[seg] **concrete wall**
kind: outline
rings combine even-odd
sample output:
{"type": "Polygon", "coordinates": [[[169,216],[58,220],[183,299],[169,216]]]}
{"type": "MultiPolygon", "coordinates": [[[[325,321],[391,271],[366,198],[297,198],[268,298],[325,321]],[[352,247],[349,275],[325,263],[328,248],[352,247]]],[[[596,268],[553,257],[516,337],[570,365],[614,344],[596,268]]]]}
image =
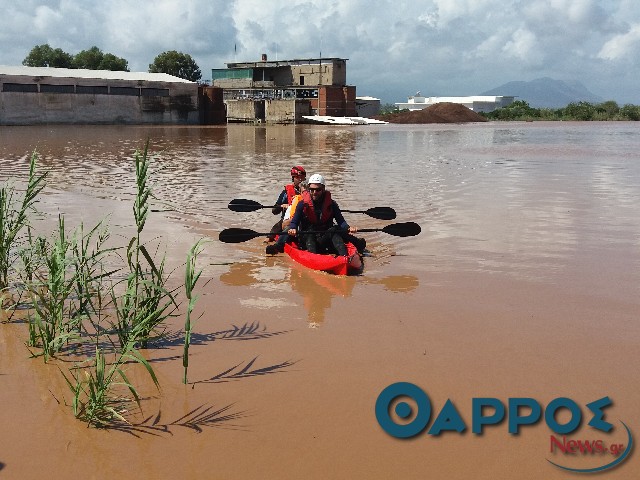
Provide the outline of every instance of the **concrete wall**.
{"type": "Polygon", "coordinates": [[[292,99],[258,100],[227,100],[227,121],[232,122],[259,123],[298,123],[303,121],[302,116],[311,114],[310,100],[292,99]]]}
{"type": "Polygon", "coordinates": [[[265,118],[265,108],[264,101],[256,100],[226,100],[227,114],[227,122],[262,122],[265,118]]]}
{"type": "Polygon", "coordinates": [[[346,63],[343,61],[337,61],[332,63],[312,64],[305,65],[291,66],[291,85],[298,86],[316,86],[320,85],[341,86],[346,85],[346,63]]]}
{"type": "Polygon", "coordinates": [[[298,123],[304,120],[302,116],[311,114],[310,102],[307,100],[284,99],[280,100],[265,100],[265,121],[268,123],[298,123]]]}
{"type": "Polygon", "coordinates": [[[65,124],[196,124],[200,123],[198,87],[196,83],[173,83],[102,79],[16,76],[2,75],[0,79],[0,125],[65,124]],[[6,91],[22,87],[36,89],[32,92],[6,91]],[[87,91],[90,86],[106,93],[77,93],[87,91]]]}

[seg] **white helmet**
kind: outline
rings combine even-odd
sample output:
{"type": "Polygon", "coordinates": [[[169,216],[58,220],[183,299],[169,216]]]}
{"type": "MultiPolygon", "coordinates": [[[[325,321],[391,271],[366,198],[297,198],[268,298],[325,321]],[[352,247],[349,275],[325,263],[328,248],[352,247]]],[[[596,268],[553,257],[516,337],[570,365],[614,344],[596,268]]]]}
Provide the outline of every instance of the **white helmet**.
{"type": "Polygon", "coordinates": [[[325,184],[325,180],[323,176],[319,174],[314,174],[308,179],[307,183],[310,184],[320,184],[324,186],[325,184]]]}

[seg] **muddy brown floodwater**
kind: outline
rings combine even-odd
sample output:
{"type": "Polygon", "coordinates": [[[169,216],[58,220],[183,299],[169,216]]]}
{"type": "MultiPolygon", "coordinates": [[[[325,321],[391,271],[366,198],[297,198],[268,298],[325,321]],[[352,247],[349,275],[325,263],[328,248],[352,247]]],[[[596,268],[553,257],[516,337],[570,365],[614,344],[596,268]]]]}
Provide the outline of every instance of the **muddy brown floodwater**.
{"type": "MultiPolygon", "coordinates": [[[[150,242],[160,242],[179,284],[187,250],[199,237],[211,239],[198,261],[202,269],[187,387],[182,384],[182,316],[167,325],[168,337],[145,352],[159,377],[160,393],[134,365],[127,371],[142,393],[142,412],[131,411],[129,429],[95,430],[73,418],[60,368],[68,368],[73,359],[63,357],[47,364],[28,357],[26,325],[15,318],[0,325],[0,479],[78,478],[239,479],[535,478],[560,479],[576,476],[549,462],[575,469],[599,468],[620,458],[612,453],[563,453],[552,441],[602,441],[605,446],[630,444],[622,421],[636,437],[640,431],[640,213],[639,123],[489,123],[442,125],[211,127],[1,127],[0,132],[0,180],[26,178],[29,153],[36,148],[50,175],[38,207],[44,215],[33,220],[39,230],[48,231],[62,212],[68,226],[92,225],[107,215],[113,238],[125,244],[132,233],[133,151],[149,139],[153,153],[153,186],[159,211],[169,201],[175,210],[152,213],[144,230],[150,242]],[[369,251],[362,276],[338,277],[306,270],[282,255],[267,258],[261,238],[238,244],[223,244],[216,237],[224,227],[242,227],[267,232],[275,219],[268,210],[235,214],[226,208],[232,198],[248,198],[267,205],[275,201],[293,164],[324,175],[336,201],[345,209],[362,210],[376,206],[395,207],[399,221],[415,221],[423,227],[420,236],[401,238],[379,232],[366,234],[369,251]],[[375,418],[376,400],[385,387],[397,382],[411,382],[428,394],[432,410],[426,430],[403,441],[386,433],[375,418]],[[545,422],[544,409],[557,397],[576,403],[583,418],[580,427],[566,434],[554,433],[549,423],[567,424],[577,413],[564,408],[545,422]],[[509,419],[532,415],[531,406],[509,411],[509,399],[530,398],[541,406],[541,419],[511,435],[509,419]],[[474,414],[473,399],[493,398],[505,406],[505,419],[474,434],[473,422],[496,413],[490,406],[474,414]],[[613,401],[604,411],[613,428],[608,433],[588,425],[592,416],[587,404],[605,397],[613,401]],[[430,430],[437,418],[446,431],[430,430]]],[[[616,467],[603,472],[607,479],[638,478],[638,453],[633,451],[616,467]]],[[[352,213],[346,218],[353,226],[378,228],[390,223],[352,213]]],[[[419,415],[426,414],[425,404],[405,399],[419,415]]],[[[399,418],[391,409],[393,423],[403,425],[413,420],[399,418]]]]}

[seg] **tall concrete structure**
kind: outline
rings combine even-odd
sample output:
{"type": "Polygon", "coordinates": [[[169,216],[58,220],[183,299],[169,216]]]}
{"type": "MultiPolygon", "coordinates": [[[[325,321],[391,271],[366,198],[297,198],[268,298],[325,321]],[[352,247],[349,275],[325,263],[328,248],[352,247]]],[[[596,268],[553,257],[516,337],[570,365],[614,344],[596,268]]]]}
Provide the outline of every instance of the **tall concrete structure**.
{"type": "Polygon", "coordinates": [[[67,124],[200,124],[203,116],[199,109],[199,87],[197,83],[161,73],[127,72],[39,67],[14,67],[0,66],[0,125],[67,124]]]}

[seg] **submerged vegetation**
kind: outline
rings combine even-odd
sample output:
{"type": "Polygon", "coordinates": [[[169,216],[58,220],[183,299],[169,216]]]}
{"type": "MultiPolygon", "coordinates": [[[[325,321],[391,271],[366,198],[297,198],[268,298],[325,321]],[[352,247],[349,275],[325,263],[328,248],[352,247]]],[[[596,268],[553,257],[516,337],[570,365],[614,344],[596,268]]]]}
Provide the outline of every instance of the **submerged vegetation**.
{"type": "Polygon", "coordinates": [[[491,120],[524,121],[539,120],[554,121],[640,121],[640,106],[629,104],[620,107],[616,102],[612,100],[597,104],[586,102],[571,102],[566,107],[557,109],[545,108],[532,108],[526,101],[518,100],[505,107],[497,109],[491,112],[480,114],[491,120]]]}
{"type": "MultiPolygon", "coordinates": [[[[149,184],[148,142],[143,151],[135,151],[136,195],[133,209],[136,232],[125,247],[112,247],[108,228],[103,220],[86,232],[83,225],[69,231],[61,214],[58,218],[57,229],[49,236],[34,236],[29,214],[34,212],[38,194],[45,186],[46,174],[37,174],[37,153],[31,156],[28,182],[22,198],[14,184],[8,183],[0,188],[0,306],[13,316],[18,307],[25,309],[29,335],[27,345],[33,357],[42,357],[45,362],[62,357],[81,356],[71,369],[60,369],[72,396],[71,407],[75,416],[91,426],[104,427],[124,422],[132,404],[140,406],[140,398],[136,386],[129,380],[125,368],[135,364],[141,365],[148,374],[156,387],[160,388],[155,372],[140,350],[162,336],[169,318],[180,314],[177,292],[182,285],[170,291],[168,285],[171,272],[167,272],[164,254],[159,262],[156,258],[158,248],[150,249],[141,236],[147,220],[152,193],[149,184]]],[[[184,286],[187,300],[183,362],[185,384],[187,380],[188,354],[192,325],[191,317],[197,298],[193,291],[202,272],[196,269],[196,258],[202,251],[202,242],[198,241],[188,253],[184,286]]]]}

